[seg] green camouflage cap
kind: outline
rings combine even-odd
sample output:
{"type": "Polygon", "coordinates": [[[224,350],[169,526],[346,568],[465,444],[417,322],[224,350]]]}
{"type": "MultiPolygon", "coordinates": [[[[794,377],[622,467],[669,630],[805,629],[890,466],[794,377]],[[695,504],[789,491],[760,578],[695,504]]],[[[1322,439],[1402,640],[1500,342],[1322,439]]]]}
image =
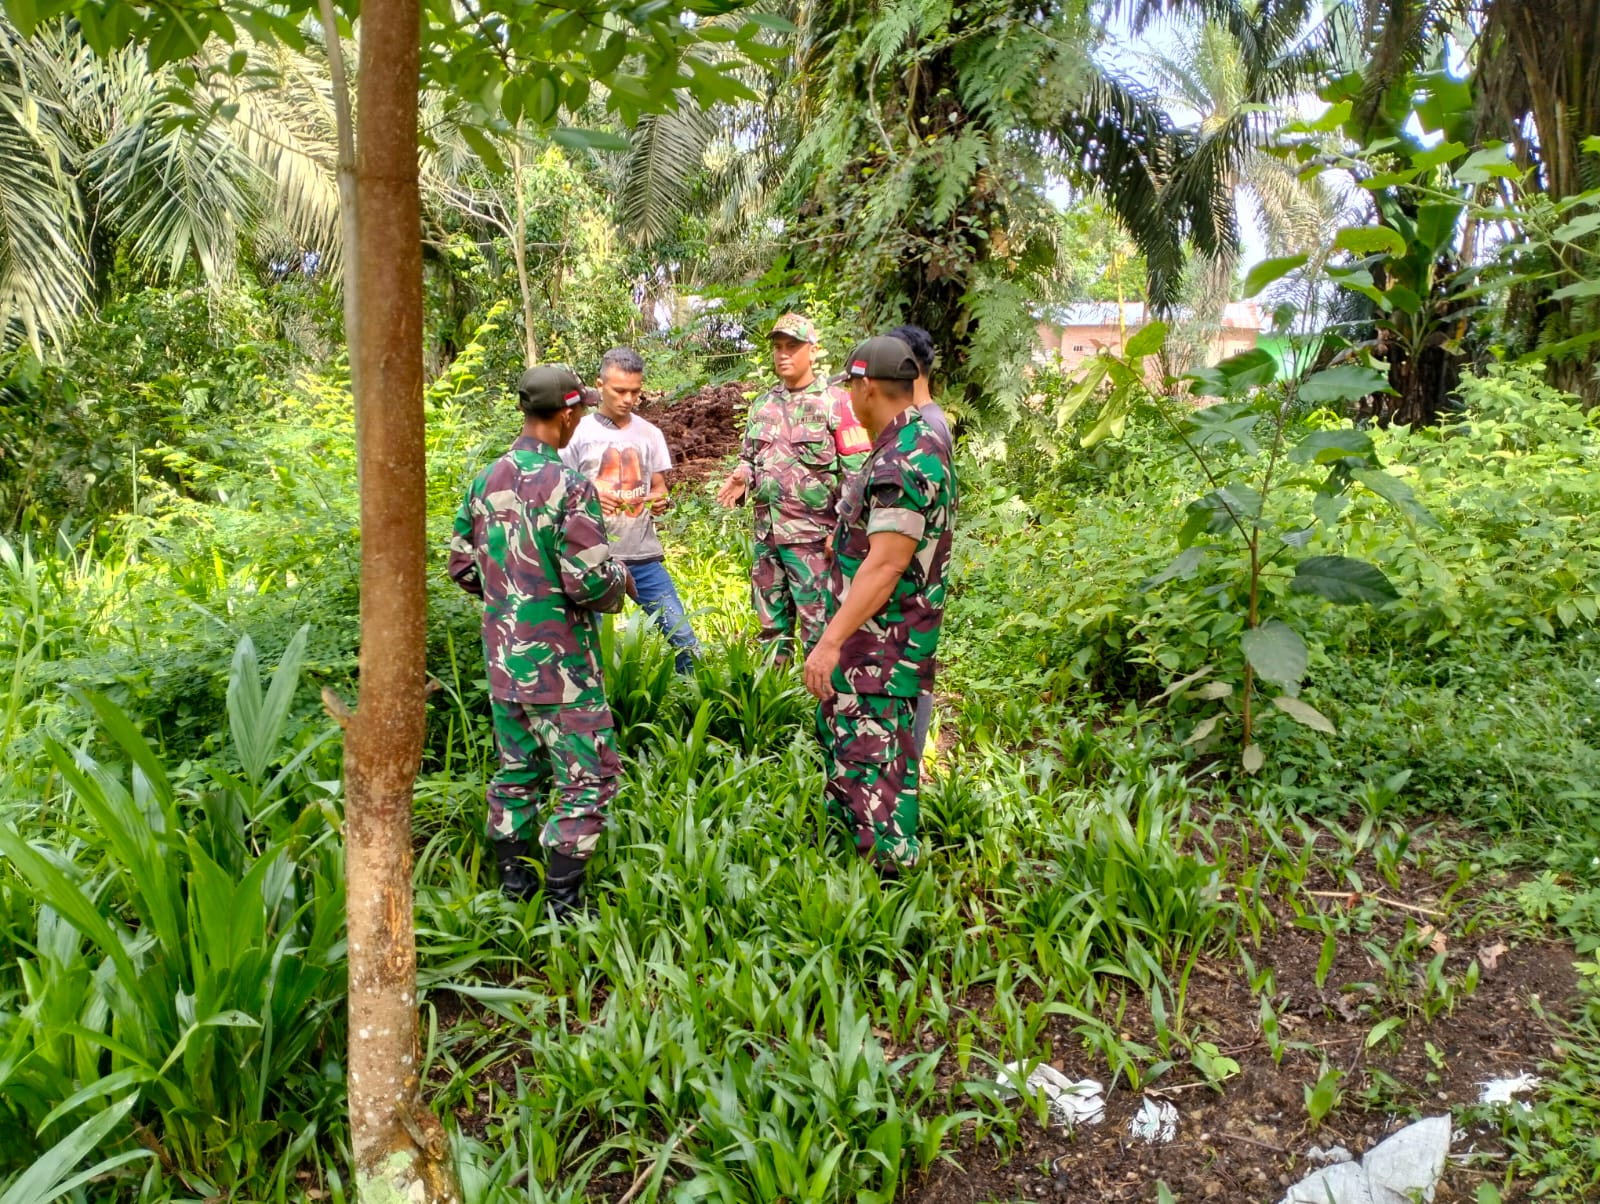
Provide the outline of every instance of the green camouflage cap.
{"type": "Polygon", "coordinates": [[[805,316],[794,312],[788,312],[778,319],[769,333],[768,338],[783,334],[810,344],[817,344],[819,339],[815,324],[805,316]]]}
{"type": "Polygon", "coordinates": [[[867,339],[857,345],[846,359],[845,376],[852,379],[862,378],[913,381],[919,377],[919,368],[909,346],[898,338],[880,336],[867,339]]]}
{"type": "Polygon", "coordinates": [[[520,407],[525,414],[541,414],[554,413],[575,406],[589,404],[583,384],[575,372],[565,365],[551,364],[527,369],[519,379],[517,389],[520,407]]]}

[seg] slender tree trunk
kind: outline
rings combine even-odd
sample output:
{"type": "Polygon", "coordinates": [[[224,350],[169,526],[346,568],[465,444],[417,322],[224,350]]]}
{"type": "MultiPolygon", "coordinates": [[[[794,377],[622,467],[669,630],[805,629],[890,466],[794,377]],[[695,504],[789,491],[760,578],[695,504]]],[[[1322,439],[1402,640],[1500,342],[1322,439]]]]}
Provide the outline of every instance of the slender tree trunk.
{"type": "Polygon", "coordinates": [[[511,149],[511,159],[515,204],[515,222],[511,238],[511,248],[516,269],[521,300],[525,339],[525,368],[539,363],[539,351],[534,330],[534,315],[531,284],[527,267],[526,243],[527,235],[527,218],[522,149],[520,143],[514,142],[511,149]]]}
{"type": "Polygon", "coordinates": [[[355,263],[361,311],[355,356],[362,461],[368,468],[361,486],[360,682],[357,708],[346,724],[345,757],[349,995],[349,1106],[358,1200],[364,1203],[455,1204],[460,1200],[443,1128],[421,1102],[418,1082],[411,840],[412,791],[420,763],[424,727],[425,505],[422,337],[423,305],[417,122],[420,18],[418,0],[367,0],[361,15],[358,80],[360,125],[355,263]]]}

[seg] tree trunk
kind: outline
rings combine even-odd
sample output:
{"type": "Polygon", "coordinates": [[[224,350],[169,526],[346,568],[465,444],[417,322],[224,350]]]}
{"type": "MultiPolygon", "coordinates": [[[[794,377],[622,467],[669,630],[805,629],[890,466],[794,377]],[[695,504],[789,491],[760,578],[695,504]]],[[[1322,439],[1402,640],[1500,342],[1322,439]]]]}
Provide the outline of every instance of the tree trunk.
{"type": "Polygon", "coordinates": [[[361,569],[359,691],[357,708],[346,724],[345,757],[349,995],[349,1106],[358,1200],[365,1203],[454,1204],[459,1201],[445,1132],[421,1101],[418,1083],[411,838],[412,792],[421,757],[424,724],[425,504],[422,344],[423,306],[417,122],[420,18],[418,0],[369,0],[362,9],[359,43],[356,273],[362,308],[355,356],[361,461],[366,465],[360,499],[361,569]]]}
{"type": "Polygon", "coordinates": [[[539,352],[534,329],[534,314],[531,283],[527,266],[527,213],[521,142],[514,142],[511,149],[511,161],[515,202],[514,226],[510,240],[521,300],[525,340],[525,367],[536,366],[539,361],[539,352]]]}

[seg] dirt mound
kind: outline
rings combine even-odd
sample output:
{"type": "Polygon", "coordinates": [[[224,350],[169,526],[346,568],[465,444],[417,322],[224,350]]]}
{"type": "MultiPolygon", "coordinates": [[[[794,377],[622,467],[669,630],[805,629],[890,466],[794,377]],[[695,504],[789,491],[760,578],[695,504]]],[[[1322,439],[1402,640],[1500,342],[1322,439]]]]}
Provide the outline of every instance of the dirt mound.
{"type": "Polygon", "coordinates": [[[674,462],[673,481],[678,482],[698,482],[721,473],[728,457],[737,452],[743,435],[745,414],[748,407],[747,395],[756,387],[735,382],[721,385],[708,386],[669,403],[662,394],[646,394],[637,413],[661,428],[674,462]]]}

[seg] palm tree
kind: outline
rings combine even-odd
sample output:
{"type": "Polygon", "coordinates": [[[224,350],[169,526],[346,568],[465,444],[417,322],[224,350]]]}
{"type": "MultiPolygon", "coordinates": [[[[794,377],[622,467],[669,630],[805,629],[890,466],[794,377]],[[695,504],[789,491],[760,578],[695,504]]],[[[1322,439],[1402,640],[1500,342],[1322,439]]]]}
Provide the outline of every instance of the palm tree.
{"type": "Polygon", "coordinates": [[[262,260],[318,254],[323,264],[336,264],[339,248],[332,99],[323,63],[282,49],[246,46],[241,70],[229,71],[221,46],[179,69],[152,71],[136,49],[96,58],[73,25],[55,21],[25,39],[0,15],[0,343],[62,344],[74,319],[91,304],[106,245],[119,245],[153,278],[176,278],[193,265],[214,286],[231,280],[246,249],[262,260]]]}
{"type": "MultiPolygon", "coordinates": [[[[1298,36],[1288,47],[1273,47],[1268,40],[1271,30],[1256,30],[1248,43],[1240,41],[1234,26],[1214,19],[1178,24],[1178,52],[1153,58],[1154,73],[1167,106],[1193,113],[1196,139],[1201,146],[1242,125],[1246,135],[1236,140],[1234,152],[1219,159],[1219,184],[1233,197],[1249,196],[1260,218],[1269,254],[1284,256],[1315,250],[1331,238],[1338,216],[1337,205],[1319,181],[1302,182],[1295,168],[1266,149],[1276,124],[1265,115],[1269,106],[1277,113],[1287,112],[1279,93],[1296,79],[1306,82],[1315,66],[1298,36]],[[1245,56],[1249,45],[1253,54],[1291,62],[1287,78],[1270,77],[1266,87],[1245,56]]],[[[1239,243],[1231,239],[1223,241],[1214,255],[1196,257],[1188,266],[1183,289],[1185,319],[1175,341],[1182,345],[1169,364],[1169,371],[1180,373],[1212,343],[1236,283],[1239,266],[1239,243]]]]}

